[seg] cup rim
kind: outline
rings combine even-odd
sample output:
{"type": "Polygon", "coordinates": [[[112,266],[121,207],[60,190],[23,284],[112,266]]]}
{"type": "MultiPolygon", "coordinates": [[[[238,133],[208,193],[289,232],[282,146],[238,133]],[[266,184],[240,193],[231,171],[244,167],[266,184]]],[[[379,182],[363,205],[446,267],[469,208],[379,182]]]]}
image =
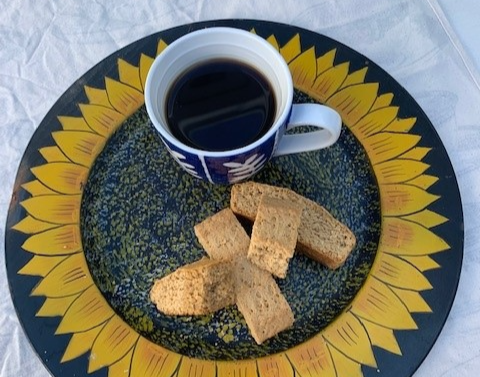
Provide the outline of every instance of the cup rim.
{"type": "Polygon", "coordinates": [[[228,157],[241,154],[246,153],[260,146],[266,141],[271,138],[286,121],[292,105],[293,97],[293,81],[290,71],[286,62],[277,50],[265,39],[251,32],[241,29],[230,27],[215,27],[197,30],[184,35],[177,39],[166,47],[160,55],[156,57],[147,75],[145,90],[145,103],[148,115],[153,124],[162,137],[171,144],[191,154],[200,155],[207,157],[228,157]],[[162,126],[162,122],[155,114],[154,108],[155,106],[152,102],[152,97],[149,92],[154,88],[153,79],[155,73],[164,62],[169,51],[177,48],[187,41],[193,38],[198,38],[205,35],[219,33],[223,35],[241,35],[254,41],[260,44],[272,54],[278,57],[278,61],[282,72],[278,73],[285,79],[287,85],[286,104],[270,128],[262,137],[243,147],[224,151],[212,151],[204,150],[192,147],[183,143],[174,137],[162,126]]]}

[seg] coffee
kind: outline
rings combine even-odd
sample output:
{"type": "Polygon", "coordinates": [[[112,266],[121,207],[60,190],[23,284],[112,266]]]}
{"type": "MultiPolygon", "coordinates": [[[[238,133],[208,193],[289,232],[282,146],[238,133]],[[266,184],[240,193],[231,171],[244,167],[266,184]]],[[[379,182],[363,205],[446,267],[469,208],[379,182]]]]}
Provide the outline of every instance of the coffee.
{"type": "Polygon", "coordinates": [[[173,136],[183,143],[194,148],[209,151],[224,151],[240,148],[250,144],[264,135],[271,127],[275,119],[276,107],[273,90],[268,82],[261,73],[249,66],[232,60],[219,59],[204,62],[192,67],[178,77],[170,88],[166,98],[166,116],[170,131],[173,136]]]}

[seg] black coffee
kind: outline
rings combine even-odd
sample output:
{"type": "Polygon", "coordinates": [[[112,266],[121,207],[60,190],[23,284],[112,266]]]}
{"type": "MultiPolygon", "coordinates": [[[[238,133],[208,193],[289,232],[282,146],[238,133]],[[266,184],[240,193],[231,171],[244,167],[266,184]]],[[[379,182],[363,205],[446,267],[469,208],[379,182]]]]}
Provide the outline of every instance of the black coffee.
{"type": "Polygon", "coordinates": [[[243,147],[262,137],[272,125],[276,111],[273,91],[268,82],[262,75],[254,69],[241,63],[228,60],[211,60],[193,67],[181,75],[173,84],[167,96],[166,105],[166,114],[171,133],[179,140],[185,144],[198,149],[212,151],[224,151],[243,147]]]}

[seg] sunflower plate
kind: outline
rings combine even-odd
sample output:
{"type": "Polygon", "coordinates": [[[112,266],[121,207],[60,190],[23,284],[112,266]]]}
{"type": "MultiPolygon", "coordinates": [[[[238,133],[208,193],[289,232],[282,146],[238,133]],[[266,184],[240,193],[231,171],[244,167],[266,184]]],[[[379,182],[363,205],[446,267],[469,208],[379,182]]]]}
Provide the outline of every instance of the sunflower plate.
{"type": "Polygon", "coordinates": [[[459,277],[463,251],[463,217],[457,183],[448,156],[430,121],[409,94],[377,65],[355,51],[327,37],[300,28],[269,22],[245,20],[224,20],[186,25],[155,34],[125,47],[90,70],[61,97],[41,123],[26,150],[18,172],[7,221],[6,262],[11,293],[21,323],[36,352],[53,376],[264,377],[314,377],[411,376],[430,350],[442,328],[453,301],[459,277]],[[353,230],[359,242],[344,266],[333,272],[298,254],[292,261],[287,278],[278,282],[297,318],[293,327],[259,346],[251,339],[243,319],[234,306],[209,316],[180,318],[160,315],[147,298],[152,281],[204,255],[193,233],[193,225],[228,205],[230,187],[209,185],[186,174],[171,159],[147,118],[143,95],[146,76],[155,56],[174,40],[190,31],[211,26],[230,26],[249,30],[267,39],[286,59],[294,80],[296,102],[325,103],[340,112],[344,124],[339,142],[325,150],[273,159],[253,180],[288,187],[322,204],[353,230]]]}

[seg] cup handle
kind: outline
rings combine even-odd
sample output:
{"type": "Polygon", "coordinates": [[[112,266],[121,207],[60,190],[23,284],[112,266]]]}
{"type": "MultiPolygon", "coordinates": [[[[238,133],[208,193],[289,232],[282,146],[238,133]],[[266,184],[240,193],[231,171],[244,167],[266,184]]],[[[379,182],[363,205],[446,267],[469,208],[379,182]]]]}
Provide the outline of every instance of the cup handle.
{"type": "Polygon", "coordinates": [[[340,115],[334,110],[329,107],[318,104],[293,104],[291,113],[286,130],[287,131],[300,126],[313,126],[320,130],[300,134],[288,135],[284,135],[280,141],[274,156],[278,156],[316,150],[328,147],[335,143],[338,139],[340,135],[342,123],[340,115]]]}

